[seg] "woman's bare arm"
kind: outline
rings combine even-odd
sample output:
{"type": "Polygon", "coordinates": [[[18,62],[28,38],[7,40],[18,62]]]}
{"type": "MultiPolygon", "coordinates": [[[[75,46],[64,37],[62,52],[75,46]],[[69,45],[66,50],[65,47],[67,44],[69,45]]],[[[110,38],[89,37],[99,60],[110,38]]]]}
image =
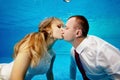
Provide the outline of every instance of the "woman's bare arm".
{"type": "Polygon", "coordinates": [[[30,61],[31,61],[30,57],[28,53],[19,53],[16,58],[14,62],[14,64],[12,70],[10,80],[24,80],[25,76],[27,70],[30,65],[30,61]]]}

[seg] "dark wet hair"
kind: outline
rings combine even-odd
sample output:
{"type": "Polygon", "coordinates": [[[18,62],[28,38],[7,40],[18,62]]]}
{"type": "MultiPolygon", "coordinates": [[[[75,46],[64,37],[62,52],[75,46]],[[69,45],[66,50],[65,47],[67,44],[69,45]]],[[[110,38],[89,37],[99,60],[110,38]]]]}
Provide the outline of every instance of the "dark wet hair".
{"type": "Polygon", "coordinates": [[[85,37],[87,36],[89,29],[89,25],[88,21],[84,16],[80,15],[74,15],[68,18],[69,19],[75,17],[78,24],[81,28],[82,30],[82,36],[85,37]]]}

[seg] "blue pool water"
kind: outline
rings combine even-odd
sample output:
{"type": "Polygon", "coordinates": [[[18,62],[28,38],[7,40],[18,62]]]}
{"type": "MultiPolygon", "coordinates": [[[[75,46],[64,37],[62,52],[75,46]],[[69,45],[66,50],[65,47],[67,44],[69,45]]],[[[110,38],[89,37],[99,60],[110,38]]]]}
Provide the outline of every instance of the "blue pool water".
{"type": "MultiPolygon", "coordinates": [[[[120,0],[75,0],[71,0],[71,2],[67,3],[63,0],[46,0],[48,1],[42,0],[0,0],[0,63],[5,62],[10,62],[12,59],[13,48],[16,42],[17,42],[27,34],[31,32],[36,32],[38,28],[38,25],[40,21],[47,17],[54,16],[59,18],[63,20],[64,23],[66,23],[66,21],[69,16],[78,14],[86,16],[88,19],[90,25],[90,29],[89,34],[95,35],[100,37],[109,42],[113,45],[120,49],[120,4],[120,0]]],[[[69,80],[69,64],[70,60],[69,56],[70,52],[69,51],[72,45],[63,40],[58,40],[55,44],[53,48],[55,51],[57,56],[55,62],[53,72],[54,70],[55,80],[69,80]]],[[[33,80],[37,80],[38,79],[42,80],[46,80],[46,79],[45,75],[39,75],[35,77],[34,76],[33,80]]],[[[81,79],[81,73],[80,75],[78,71],[77,78],[79,80],[81,79]]]]}

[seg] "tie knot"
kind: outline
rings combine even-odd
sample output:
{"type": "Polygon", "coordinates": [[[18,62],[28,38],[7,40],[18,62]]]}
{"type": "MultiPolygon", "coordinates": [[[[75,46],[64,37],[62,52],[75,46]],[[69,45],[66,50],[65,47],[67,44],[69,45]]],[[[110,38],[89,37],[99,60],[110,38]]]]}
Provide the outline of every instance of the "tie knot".
{"type": "Polygon", "coordinates": [[[74,52],[78,54],[78,53],[75,49],[74,52]]]}

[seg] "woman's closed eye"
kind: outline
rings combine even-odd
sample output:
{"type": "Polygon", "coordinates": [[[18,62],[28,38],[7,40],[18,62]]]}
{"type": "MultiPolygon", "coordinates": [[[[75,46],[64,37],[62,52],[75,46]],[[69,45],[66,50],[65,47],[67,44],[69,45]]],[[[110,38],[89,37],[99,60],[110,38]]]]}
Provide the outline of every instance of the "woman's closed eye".
{"type": "Polygon", "coordinates": [[[57,25],[58,29],[59,28],[63,27],[61,25],[57,25]]]}

